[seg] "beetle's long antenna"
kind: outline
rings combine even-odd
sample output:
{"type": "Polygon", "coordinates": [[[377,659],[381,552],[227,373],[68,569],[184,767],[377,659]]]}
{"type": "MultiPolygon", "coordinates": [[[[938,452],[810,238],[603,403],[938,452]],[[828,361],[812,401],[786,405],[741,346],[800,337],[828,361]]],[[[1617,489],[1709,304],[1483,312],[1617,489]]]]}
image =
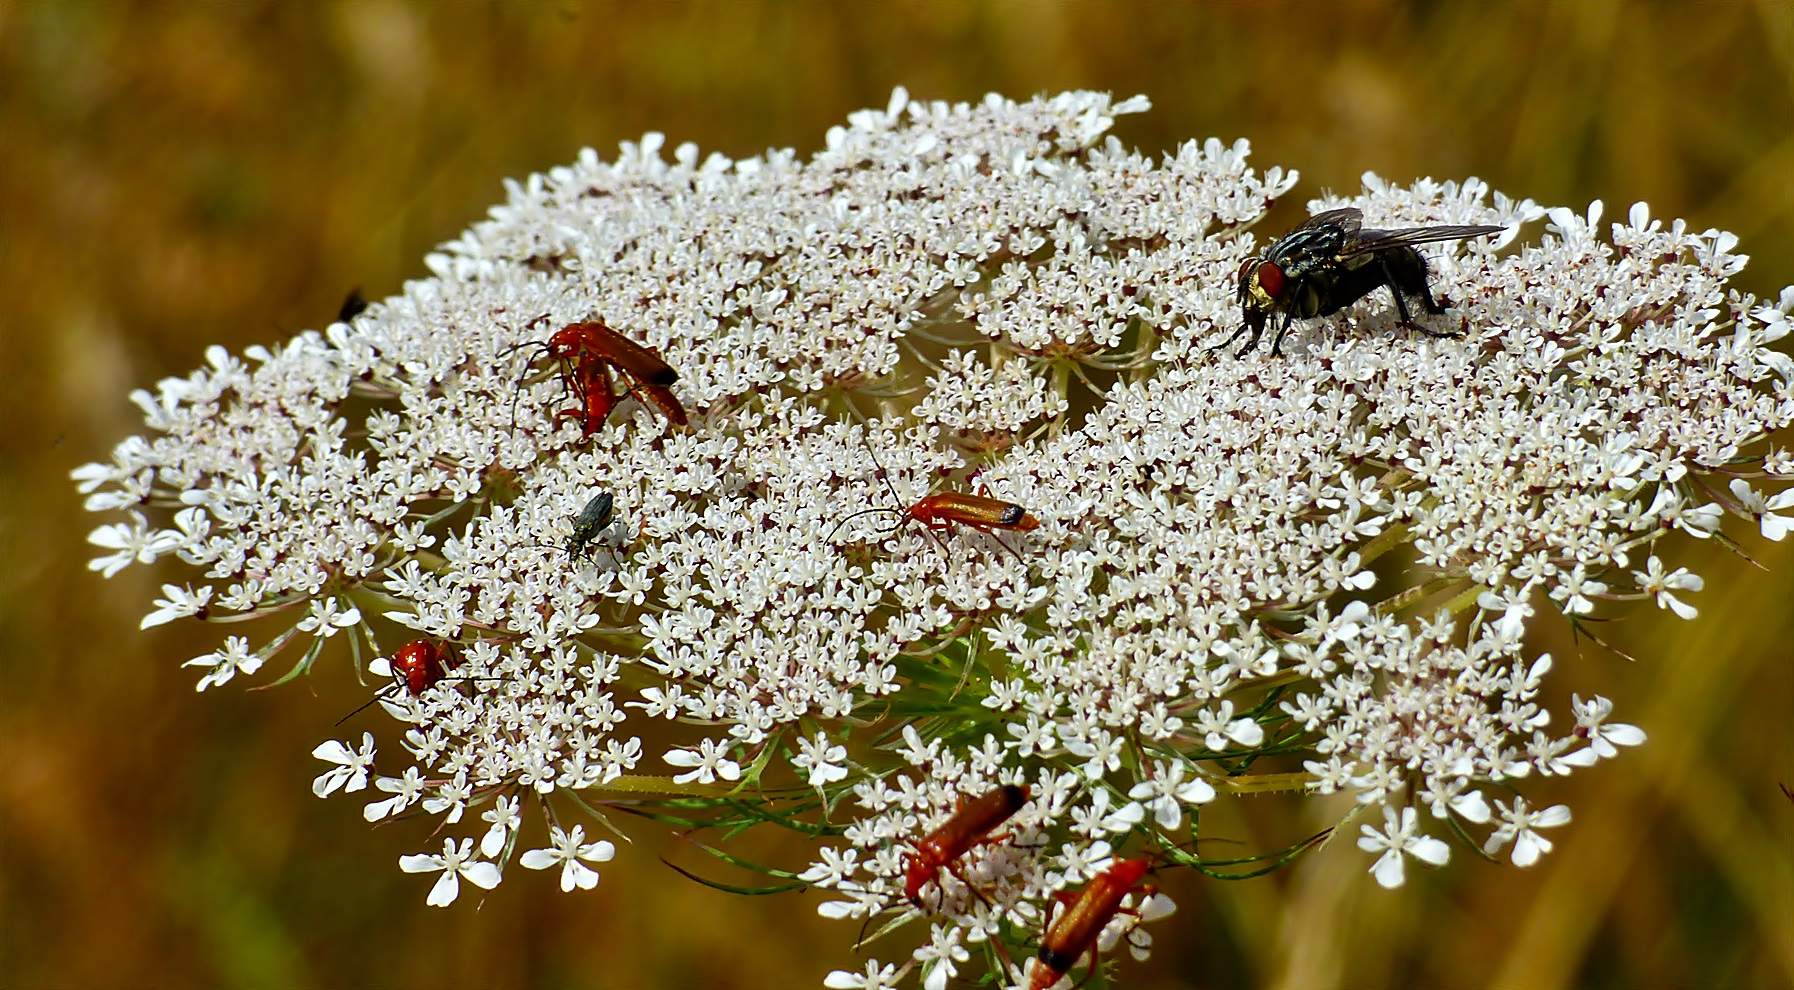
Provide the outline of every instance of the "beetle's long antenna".
{"type": "MultiPolygon", "coordinates": [[[[857,511],[838,519],[825,538],[826,542],[832,542],[834,534],[839,530],[842,525],[853,519],[867,514],[883,513],[901,516],[905,514],[900,510],[881,507],[874,507],[857,511]]],[[[886,531],[885,535],[895,531],[896,527],[886,531]]],[[[897,525],[901,527],[901,521],[897,525]]]]}
{"type": "Polygon", "coordinates": [[[355,715],[381,701],[388,691],[395,686],[390,684],[378,690],[370,700],[341,718],[333,726],[339,726],[355,715]]]}
{"type": "MultiPolygon", "coordinates": [[[[875,452],[864,435],[861,436],[862,442],[877,467],[877,474],[891,495],[895,504],[902,505],[902,500],[889,481],[888,474],[879,461],[875,452]]],[[[948,564],[948,553],[944,543],[927,525],[923,525],[923,529],[928,538],[935,543],[944,569],[948,564]]],[[[898,526],[893,528],[892,532],[901,527],[903,522],[899,522],[898,526]]]]}
{"type": "MultiPolygon", "coordinates": [[[[539,341],[524,341],[498,352],[496,357],[501,359],[512,352],[527,347],[539,348],[553,356],[553,348],[545,342],[539,341]]],[[[511,432],[515,433],[517,401],[521,391],[523,380],[530,375],[530,365],[526,364],[524,371],[518,378],[513,393],[513,401],[511,409],[511,432]]],[[[530,364],[534,363],[532,358],[530,364]]]]}

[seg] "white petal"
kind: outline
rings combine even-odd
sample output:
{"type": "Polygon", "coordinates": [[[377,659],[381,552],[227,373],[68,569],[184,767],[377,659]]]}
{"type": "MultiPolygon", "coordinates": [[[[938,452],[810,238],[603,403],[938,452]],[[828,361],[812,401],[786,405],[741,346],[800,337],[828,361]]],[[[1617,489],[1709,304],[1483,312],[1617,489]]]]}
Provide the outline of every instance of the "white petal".
{"type": "Polygon", "coordinates": [[[1402,855],[1396,850],[1390,849],[1377,860],[1372,869],[1378,883],[1386,889],[1395,889],[1404,883],[1404,867],[1402,855]]]}
{"type": "Polygon", "coordinates": [[[561,861],[561,855],[554,849],[545,848],[528,850],[521,855],[519,859],[520,864],[526,868],[534,870],[548,869],[561,861]]]}
{"type": "Polygon", "coordinates": [[[667,752],[662,756],[665,762],[674,766],[685,767],[695,767],[700,765],[703,761],[701,756],[697,753],[689,750],[675,749],[667,752]]]}
{"type": "MultiPolygon", "coordinates": [[[[1155,821],[1162,830],[1175,830],[1182,823],[1183,813],[1176,801],[1168,799],[1162,799],[1153,803],[1155,821]]],[[[1140,807],[1137,802],[1128,807],[1140,807]]]]}
{"type": "Polygon", "coordinates": [[[502,821],[493,825],[481,839],[480,847],[482,854],[488,857],[495,857],[503,850],[509,832],[502,821]]]}
{"type": "Polygon", "coordinates": [[[406,855],[400,857],[400,867],[403,872],[411,873],[428,872],[442,869],[444,865],[441,857],[424,854],[406,855]]]}
{"type": "Polygon", "coordinates": [[[561,885],[563,892],[569,892],[577,887],[581,889],[593,889],[599,881],[599,874],[574,860],[569,860],[562,872],[561,885]]]}
{"type": "Polygon", "coordinates": [[[1568,806],[1560,804],[1551,807],[1533,816],[1532,821],[1533,828],[1553,827],[1568,823],[1571,819],[1571,812],[1568,806]]]}
{"type": "Polygon", "coordinates": [[[1143,902],[1139,909],[1139,917],[1142,922],[1152,921],[1175,913],[1177,904],[1164,894],[1155,894],[1143,902]]]}
{"type": "Polygon", "coordinates": [[[1264,736],[1263,729],[1256,721],[1249,719],[1239,719],[1227,725],[1225,732],[1227,736],[1244,747],[1250,748],[1258,746],[1263,742],[1264,736]]]}
{"type": "Polygon", "coordinates": [[[1183,802],[1191,804],[1202,804],[1207,803],[1215,799],[1216,795],[1214,788],[1205,781],[1198,779],[1181,786],[1176,792],[1176,797],[1183,802]]]}
{"type": "Polygon", "coordinates": [[[1607,747],[1607,752],[1603,752],[1603,748],[1597,738],[1593,745],[1559,757],[1557,761],[1576,767],[1586,767],[1593,766],[1602,757],[1612,755],[1611,747],[1607,747]]]}
{"type": "Polygon", "coordinates": [[[1453,798],[1450,803],[1451,809],[1468,821],[1479,824],[1488,822],[1492,813],[1481,791],[1472,790],[1453,798]]]}
{"type": "Polygon", "coordinates": [[[338,767],[314,779],[313,788],[314,794],[321,798],[326,797],[337,789],[349,777],[349,771],[343,767],[338,767]]]}
{"type": "Polygon", "coordinates": [[[459,889],[458,874],[453,871],[445,871],[431,890],[426,902],[430,906],[448,906],[458,897],[459,889]]]}
{"type": "Polygon", "coordinates": [[[1415,838],[1408,848],[1408,852],[1423,862],[1436,867],[1442,866],[1449,861],[1450,847],[1444,842],[1436,838],[1422,835],[1415,838]]]}
{"type": "Polygon", "coordinates": [[[473,883],[485,889],[490,889],[496,886],[502,879],[502,875],[495,864],[488,862],[473,862],[462,866],[460,873],[473,883]]]}
{"type": "Polygon", "coordinates": [[[1523,830],[1516,839],[1511,858],[1514,865],[1522,868],[1530,867],[1536,863],[1542,854],[1550,851],[1552,844],[1547,840],[1529,831],[1523,830]]]}

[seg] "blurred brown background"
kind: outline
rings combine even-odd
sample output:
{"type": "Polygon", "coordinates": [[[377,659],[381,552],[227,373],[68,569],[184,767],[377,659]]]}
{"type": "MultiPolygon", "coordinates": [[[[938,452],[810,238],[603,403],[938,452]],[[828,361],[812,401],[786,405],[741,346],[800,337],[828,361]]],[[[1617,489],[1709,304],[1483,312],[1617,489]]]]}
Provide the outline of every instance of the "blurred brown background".
{"type": "MultiPolygon", "coordinates": [[[[1265,229],[1279,231],[1321,187],[1351,191],[1366,168],[1396,181],[1478,175],[1513,195],[1578,207],[1602,197],[1612,217],[1645,198],[1657,214],[1737,231],[1754,262],[1738,284],[1762,295],[1794,280],[1794,8],[1787,3],[1487,5],[1409,3],[1170,5],[1055,4],[141,3],[0,1],[0,402],[0,846],[0,984],[9,987],[815,987],[830,968],[858,968],[850,926],[815,919],[812,898],[740,899],[696,886],[661,869],[651,840],[621,854],[595,892],[562,896],[553,876],[516,869],[498,891],[439,910],[423,905],[431,877],[399,874],[397,856],[430,847],[424,821],[370,830],[354,801],[316,801],[307,789],[332,720],[364,696],[338,656],[306,687],[196,694],[181,661],[218,643],[219,631],[184,625],[136,631],[159,582],[191,577],[176,565],[104,581],[84,569],[92,526],[66,474],[141,426],[126,391],[199,366],[207,343],[238,349],[328,323],[349,287],[376,298],[423,274],[420,257],[501,199],[500,182],[654,130],[738,157],[780,145],[808,154],[851,109],[883,105],[898,82],[919,98],[973,99],[992,89],[1017,97],[1080,87],[1150,95],[1156,109],[1120,124],[1125,141],[1159,152],[1190,136],[1250,137],[1258,164],[1300,168],[1303,182],[1265,229]]],[[[1561,692],[1605,693],[1652,736],[1647,747],[1537,795],[1573,799],[1577,820],[1552,834],[1559,851],[1534,871],[1490,867],[1468,855],[1389,894],[1362,875],[1370,860],[1343,842],[1268,880],[1224,885],[1174,878],[1183,915],[1160,926],[1152,964],[1122,963],[1129,987],[1767,987],[1794,984],[1794,807],[1775,788],[1794,773],[1794,543],[1775,547],[1736,527],[1768,574],[1707,545],[1670,553],[1708,576],[1694,624],[1640,607],[1610,635],[1643,658],[1637,665],[1548,634],[1561,692]]],[[[1211,815],[1212,830],[1244,837],[1282,811],[1261,798],[1211,815]]]]}

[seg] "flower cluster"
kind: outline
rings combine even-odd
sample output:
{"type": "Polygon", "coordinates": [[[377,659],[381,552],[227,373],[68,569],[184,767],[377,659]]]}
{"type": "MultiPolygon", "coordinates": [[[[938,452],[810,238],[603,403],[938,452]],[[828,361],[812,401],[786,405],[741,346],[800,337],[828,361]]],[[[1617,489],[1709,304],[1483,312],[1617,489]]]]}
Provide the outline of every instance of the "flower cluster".
{"type": "Polygon", "coordinates": [[[1319,837],[1266,837],[1262,853],[1224,868],[1189,853],[1205,803],[1268,788],[1351,793],[1376,882],[1401,885],[1407,860],[1442,866],[1456,837],[1531,866],[1571,812],[1526,803],[1525,779],[1580,771],[1644,740],[1601,699],[1574,699],[1564,732],[1542,693],[1553,659],[1526,650],[1525,632],[1552,613],[1574,623],[1634,599],[1692,618],[1702,579],[1657,557],[1664,536],[1717,537],[1728,513],[1780,540],[1794,524],[1791,454],[1767,439],[1794,420],[1794,362],[1771,345],[1794,328],[1794,287],[1764,304],[1727,286],[1744,264],[1732,235],[1654,219],[1641,203],[1621,221],[1504,198],[1476,180],[1396,187],[1367,175],[1362,193],[1309,204],[1362,209],[1366,225],[1494,224],[1502,234],[1422,247],[1443,314],[1412,334],[1381,290],[1330,317],[1297,321],[1280,357],[1211,351],[1240,327],[1235,273],[1263,244],[1249,230],[1296,175],[1248,168],[1246,143],[1192,142],[1157,160],[1108,135],[1114,117],[1148,106],[1089,93],[975,105],[913,102],[900,90],[886,109],[854,113],[808,161],[787,150],[737,162],[648,138],[510,186],[506,204],[426,260],[432,274],[345,323],[237,357],[211,347],[206,368],[134,395],[150,430],[75,473],[91,509],[126,515],[92,534],[103,573],[173,555],[204,573],[196,585],[169,585],[144,622],[265,620],[276,629],[259,648],[240,635],[198,659],[203,691],[295,648],[298,677],[337,639],[360,663],[401,677],[381,698],[403,730],[397,747],[323,742],[317,794],[376,789],[370,821],[423,810],[453,828],[474,808],[491,827],[400,866],[440,875],[428,903],[453,902],[461,879],[491,888],[512,859],[587,889],[615,850],[563,818],[678,796],[817,835],[815,862],[780,878],[830,891],[824,914],[893,927],[933,919],[903,962],[830,975],[832,987],[943,986],[972,960],[1046,987],[1060,970],[1014,966],[1011,947],[1041,943],[1071,958],[1123,938],[1144,949],[1134,863],[1236,876],[1284,863],[1319,837]],[[588,432],[567,409],[587,388],[521,347],[575,322],[602,323],[675,368],[685,428],[634,396],[588,432]],[[574,523],[597,492],[614,496],[615,520],[590,553],[566,553],[574,523]],[[1083,889],[1102,935],[1053,922],[1054,897],[1083,889]],[[1026,799],[971,829],[955,812],[1005,786],[1026,799]],[[940,528],[909,508],[942,490],[974,495],[940,528]],[[928,837],[949,848],[915,900],[905,883],[928,837]],[[516,854],[527,807],[544,814],[549,846],[516,854]],[[1024,509],[1039,527],[1021,529],[979,506],[1024,509]]]}

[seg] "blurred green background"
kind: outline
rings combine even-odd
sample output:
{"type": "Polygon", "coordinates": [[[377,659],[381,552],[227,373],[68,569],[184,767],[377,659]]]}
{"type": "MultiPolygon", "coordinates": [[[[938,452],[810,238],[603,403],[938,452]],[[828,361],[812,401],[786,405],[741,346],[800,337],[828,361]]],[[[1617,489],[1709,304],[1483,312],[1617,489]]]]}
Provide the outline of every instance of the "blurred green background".
{"type": "MultiPolygon", "coordinates": [[[[784,145],[808,154],[851,109],[882,105],[899,82],[919,98],[960,100],[1088,88],[1150,95],[1155,110],[1119,124],[1124,141],[1158,152],[1190,137],[1251,138],[1257,164],[1299,168],[1304,180],[1264,229],[1280,231],[1322,187],[1351,191],[1366,168],[1395,181],[1479,175],[1510,194],[1579,208],[1599,196],[1614,217],[1642,198],[1659,214],[1738,232],[1754,262],[1738,284],[1762,295],[1794,280],[1794,7],[1780,0],[1727,4],[1059,4],[141,3],[0,1],[0,416],[0,733],[0,983],[8,987],[683,987],[815,987],[830,968],[858,968],[851,925],[816,920],[813,898],[737,899],[676,878],[657,864],[658,839],[622,851],[595,892],[563,896],[553,877],[517,869],[498,890],[439,911],[423,905],[431,877],[399,874],[397,856],[433,847],[427,821],[370,829],[356,801],[316,801],[307,785],[324,766],[307,753],[364,694],[338,656],[306,687],[196,694],[180,662],[220,640],[197,624],[136,631],[159,582],[191,579],[179,566],[132,570],[109,582],[87,572],[89,518],[66,475],[141,426],[126,391],[199,366],[207,343],[237,349],[326,324],[351,286],[376,299],[423,273],[420,257],[501,199],[500,183],[655,129],[737,157],[784,145]]],[[[1641,751],[1535,793],[1573,800],[1577,820],[1552,834],[1559,851],[1531,872],[1485,865],[1459,849],[1454,865],[1387,894],[1363,875],[1370,859],[1342,842],[1267,880],[1224,885],[1171,878],[1183,914],[1161,925],[1151,964],[1122,963],[1129,987],[1768,987],[1794,984],[1794,806],[1775,789],[1794,774],[1794,543],[1775,547],[1735,527],[1767,574],[1707,544],[1669,554],[1708,576],[1696,623],[1640,607],[1607,631],[1641,663],[1541,633],[1560,661],[1553,691],[1609,694],[1652,738],[1641,751]]],[[[1263,798],[1231,802],[1206,819],[1211,833],[1250,837],[1258,821],[1289,831],[1288,809],[1263,798]]]]}

